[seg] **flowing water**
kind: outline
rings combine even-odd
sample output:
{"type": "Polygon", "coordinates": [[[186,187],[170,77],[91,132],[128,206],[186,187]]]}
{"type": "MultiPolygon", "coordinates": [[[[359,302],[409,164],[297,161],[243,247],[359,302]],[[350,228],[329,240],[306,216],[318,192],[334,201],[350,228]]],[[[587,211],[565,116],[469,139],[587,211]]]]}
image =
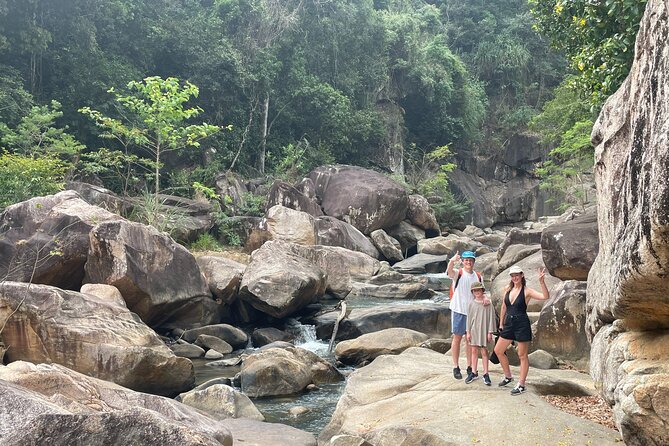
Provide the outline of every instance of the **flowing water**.
{"type": "MultiPolygon", "coordinates": [[[[254,404],[264,416],[267,422],[282,423],[311,433],[317,437],[328,423],[345,386],[345,380],[338,383],[319,385],[317,390],[303,392],[295,395],[259,398],[253,399],[254,404]],[[307,412],[300,415],[291,415],[289,410],[296,407],[306,408],[307,412]]],[[[432,283],[436,283],[437,296],[429,300],[405,300],[372,298],[360,297],[346,301],[349,308],[368,308],[386,305],[415,305],[419,303],[448,301],[448,295],[438,290],[447,290],[451,279],[445,278],[444,274],[425,274],[432,283]]],[[[311,325],[304,325],[292,318],[283,329],[291,333],[296,337],[295,345],[313,352],[333,364],[335,363],[334,355],[328,351],[328,341],[317,340],[315,327],[311,325]]],[[[240,370],[240,365],[225,367],[211,367],[206,365],[209,361],[203,359],[193,360],[195,368],[196,384],[200,384],[214,378],[225,377],[232,379],[240,370]]],[[[353,369],[351,368],[339,369],[346,377],[353,369]]],[[[331,303],[333,309],[338,300],[331,303]]]]}
{"type": "MultiPolygon", "coordinates": [[[[311,433],[317,437],[329,421],[345,385],[345,380],[338,383],[319,385],[317,390],[307,391],[294,395],[259,398],[253,399],[253,403],[264,416],[266,422],[282,423],[311,433]],[[290,409],[296,407],[306,408],[308,412],[294,416],[289,413],[290,409]]],[[[313,352],[334,364],[334,355],[328,352],[328,343],[317,339],[315,327],[310,325],[302,325],[296,320],[290,320],[284,329],[296,336],[295,345],[313,352]]],[[[211,367],[206,365],[209,361],[200,359],[193,361],[195,367],[196,385],[211,379],[221,377],[233,378],[240,370],[240,366],[222,367],[211,367]]],[[[346,375],[351,369],[339,369],[346,375]]]]}

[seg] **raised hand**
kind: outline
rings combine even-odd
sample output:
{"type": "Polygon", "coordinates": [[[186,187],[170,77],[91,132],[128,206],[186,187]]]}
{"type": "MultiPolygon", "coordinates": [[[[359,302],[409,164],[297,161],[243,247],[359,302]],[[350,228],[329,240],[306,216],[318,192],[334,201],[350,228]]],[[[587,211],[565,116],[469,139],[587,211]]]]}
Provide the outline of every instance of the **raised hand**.
{"type": "Polygon", "coordinates": [[[453,258],[454,262],[459,262],[461,259],[459,252],[460,251],[456,251],[456,252],[453,258]]]}
{"type": "Polygon", "coordinates": [[[542,268],[538,268],[538,278],[540,282],[543,282],[545,279],[545,267],[540,267],[542,268]]]}

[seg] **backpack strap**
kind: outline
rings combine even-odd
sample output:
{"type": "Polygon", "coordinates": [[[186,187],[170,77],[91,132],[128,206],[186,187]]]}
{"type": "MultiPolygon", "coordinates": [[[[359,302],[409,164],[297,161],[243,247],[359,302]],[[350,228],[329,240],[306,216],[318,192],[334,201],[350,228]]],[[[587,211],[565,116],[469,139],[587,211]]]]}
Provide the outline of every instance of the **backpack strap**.
{"type": "Polygon", "coordinates": [[[458,275],[454,284],[453,289],[454,293],[458,285],[463,272],[463,270],[461,267],[458,271],[458,275]]]}

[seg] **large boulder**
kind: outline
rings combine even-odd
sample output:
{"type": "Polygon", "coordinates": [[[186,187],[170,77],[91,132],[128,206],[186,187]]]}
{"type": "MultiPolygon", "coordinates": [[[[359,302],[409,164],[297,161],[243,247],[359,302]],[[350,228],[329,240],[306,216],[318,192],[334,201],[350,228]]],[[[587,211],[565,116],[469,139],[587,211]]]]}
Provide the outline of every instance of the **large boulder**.
{"type": "Polygon", "coordinates": [[[312,352],[298,347],[291,346],[284,348],[266,348],[253,353],[244,359],[240,373],[241,390],[250,397],[257,397],[294,394],[303,390],[310,384],[334,383],[344,378],[336,368],[312,352]]]}
{"type": "Polygon", "coordinates": [[[407,274],[423,274],[427,272],[437,273],[446,271],[448,261],[452,255],[451,254],[437,255],[423,253],[419,253],[394,264],[392,268],[397,271],[407,274]]]}
{"type": "Polygon", "coordinates": [[[413,225],[423,229],[428,237],[432,237],[440,235],[440,228],[435,215],[434,211],[431,207],[427,199],[420,195],[409,195],[408,199],[407,218],[411,223],[413,225]]]}
{"type": "MultiPolygon", "coordinates": [[[[365,443],[336,443],[339,435],[364,438],[370,445],[413,445],[440,446],[474,444],[490,445],[517,444],[580,444],[619,445],[619,436],[616,431],[562,411],[543,399],[534,389],[541,383],[547,394],[564,382],[576,382],[588,384],[583,375],[575,371],[530,371],[528,390],[522,397],[510,397],[507,389],[487,388],[480,382],[468,386],[452,378],[450,357],[425,348],[412,347],[397,355],[384,355],[376,358],[372,363],[353,372],[347,380],[346,387],[328,424],[319,435],[319,446],[358,445],[365,443]],[[500,428],[499,423],[481,422],[483,414],[515,414],[527,422],[515,421],[512,428],[500,428]],[[546,375],[555,377],[550,383],[546,375]],[[533,417],[542,421],[534,423],[533,417]]],[[[494,383],[503,377],[497,367],[492,367],[490,373],[494,383]]]]}
{"type": "Polygon", "coordinates": [[[264,417],[249,398],[244,394],[224,384],[215,384],[202,389],[194,389],[190,391],[179,395],[179,401],[187,405],[200,410],[208,414],[214,419],[243,418],[264,421],[264,417]]]}
{"type": "Polygon", "coordinates": [[[534,335],[532,342],[532,349],[542,349],[560,358],[576,362],[588,362],[590,355],[590,346],[585,333],[586,311],[585,307],[586,297],[586,282],[572,281],[561,282],[551,290],[553,294],[540,313],[537,321],[533,326],[534,335]]]}
{"type": "Polygon", "coordinates": [[[467,236],[459,236],[454,234],[450,234],[447,236],[441,236],[418,241],[418,252],[421,253],[435,255],[446,255],[453,256],[457,251],[461,252],[469,250],[470,251],[475,251],[482,246],[482,244],[473,240],[467,236]]]}
{"type": "MultiPolygon", "coordinates": [[[[448,305],[427,302],[408,305],[378,305],[372,308],[353,308],[340,323],[336,338],[340,340],[353,339],[365,334],[396,327],[411,329],[435,337],[444,337],[450,334],[451,324],[450,310],[448,305]]],[[[316,326],[317,337],[321,339],[330,339],[339,311],[331,311],[316,316],[303,322],[316,326]]]]}
{"type": "Polygon", "coordinates": [[[284,424],[264,422],[254,420],[239,418],[229,418],[220,423],[230,431],[235,441],[235,445],[263,446],[317,446],[317,441],[313,434],[284,424]]]}
{"type": "Polygon", "coordinates": [[[317,238],[317,245],[336,246],[363,253],[375,258],[379,258],[379,252],[371,241],[357,229],[344,221],[339,220],[333,217],[323,216],[315,219],[317,238]]]}
{"type": "Polygon", "coordinates": [[[126,308],[91,295],[68,291],[45,285],[31,285],[14,282],[0,283],[0,320],[8,322],[1,333],[4,344],[10,346],[6,354],[9,361],[25,360],[37,363],[44,362],[62,364],[84,374],[111,381],[135,390],[163,395],[172,395],[192,388],[194,381],[193,365],[189,360],[177,357],[169,350],[158,336],[126,308]]]}
{"type": "Polygon", "coordinates": [[[308,213],[296,210],[280,205],[276,205],[269,208],[266,212],[264,217],[253,230],[250,235],[245,246],[246,252],[251,252],[261,247],[266,241],[273,240],[277,240],[305,245],[313,245],[317,244],[317,235],[314,217],[308,213]]]}
{"type": "Polygon", "coordinates": [[[512,228],[507,234],[503,242],[499,246],[497,252],[499,261],[501,262],[508,248],[513,245],[540,245],[543,229],[529,229],[525,230],[518,228],[512,228]]]}
{"type": "Polygon", "coordinates": [[[93,444],[98,445],[145,446],[154,445],[159,437],[161,444],[171,446],[186,445],[190,446],[215,445],[232,446],[233,441],[229,431],[215,420],[207,417],[200,412],[172,399],[136,392],[113,383],[78,373],[57,364],[34,364],[18,361],[5,366],[0,366],[0,442],[4,445],[39,445],[46,444],[60,446],[93,444]]]}
{"type": "Polygon", "coordinates": [[[217,256],[201,256],[196,259],[197,263],[206,279],[210,290],[214,297],[221,300],[221,303],[227,304],[231,304],[237,297],[238,290],[246,265],[225,257],[217,256]]]}
{"type": "Polygon", "coordinates": [[[85,282],[102,283],[116,286],[123,296],[130,310],[138,314],[142,320],[153,327],[170,322],[181,322],[194,325],[217,322],[217,312],[207,284],[192,254],[168,236],[159,232],[153,227],[125,221],[112,221],[98,224],[90,233],[90,247],[85,269],[86,273],[85,282]]]}
{"type": "Polygon", "coordinates": [[[45,284],[73,290],[80,289],[84,276],[84,265],[87,259],[89,248],[89,232],[97,224],[107,221],[122,220],[119,216],[99,207],[88,204],[75,191],[65,191],[54,195],[36,198],[9,206],[0,215],[0,277],[7,280],[45,284]]]}
{"type": "Polygon", "coordinates": [[[599,244],[597,224],[597,215],[594,208],[591,211],[566,223],[556,223],[544,229],[541,240],[541,245],[544,262],[550,274],[563,280],[576,280],[585,281],[599,250],[599,244]]]}
{"type": "Polygon", "coordinates": [[[326,274],[321,268],[302,257],[289,252],[285,243],[271,241],[265,243],[261,248],[253,252],[250,263],[245,271],[240,287],[240,298],[247,302],[257,309],[276,318],[281,318],[289,315],[302,308],[324,294],[326,287],[326,274]]]}
{"type": "Polygon", "coordinates": [[[423,229],[413,225],[409,222],[405,220],[394,226],[387,228],[386,231],[388,234],[399,242],[403,253],[407,255],[417,252],[417,246],[419,242],[425,238],[425,232],[423,229]]]}
{"type": "Polygon", "coordinates": [[[215,324],[191,329],[184,331],[182,334],[183,339],[188,342],[195,342],[200,336],[204,335],[216,337],[224,341],[229,344],[234,348],[243,348],[247,345],[248,339],[248,335],[243,330],[228,324],[215,324]]]}
{"type": "Polygon", "coordinates": [[[384,257],[386,259],[391,262],[396,262],[404,259],[402,252],[401,244],[397,240],[390,236],[382,229],[374,230],[370,235],[371,239],[374,245],[384,257]]]}
{"type": "Polygon", "coordinates": [[[282,248],[305,259],[323,270],[326,275],[326,291],[339,298],[345,298],[353,287],[355,282],[370,279],[378,273],[381,267],[380,261],[361,252],[352,251],[346,248],[330,246],[305,246],[293,244],[281,244],[282,248]]]}
{"type": "MultiPolygon", "coordinates": [[[[268,199],[266,205],[266,210],[275,205],[279,205],[299,211],[305,212],[315,217],[322,216],[323,213],[319,205],[316,201],[315,197],[306,195],[295,187],[281,180],[276,180],[270,188],[268,199]]],[[[312,189],[307,185],[302,184],[307,192],[312,192],[312,189]]]]}
{"type": "Polygon", "coordinates": [[[322,166],[312,171],[308,176],[315,184],[317,196],[320,198],[321,206],[325,214],[347,222],[355,227],[364,234],[370,234],[373,230],[386,228],[396,225],[405,219],[408,206],[408,192],[403,186],[388,177],[376,172],[359,167],[343,165],[322,166]]]}
{"type": "Polygon", "coordinates": [[[362,364],[370,362],[378,356],[386,354],[398,354],[410,347],[418,347],[424,342],[428,340],[428,336],[418,331],[402,328],[390,328],[376,332],[365,334],[355,339],[342,341],[338,343],[335,349],[335,355],[336,359],[345,364],[362,364]]]}
{"type": "Polygon", "coordinates": [[[346,299],[353,299],[357,297],[395,299],[431,299],[435,294],[429,286],[429,280],[425,277],[419,277],[412,275],[403,274],[393,270],[388,270],[366,280],[355,282],[352,287],[346,299]]]}
{"type": "Polygon", "coordinates": [[[669,444],[669,410],[667,404],[669,400],[669,339],[667,335],[669,326],[669,191],[669,81],[669,5],[666,1],[649,0],[637,36],[634,62],[627,79],[616,93],[607,100],[592,131],[592,141],[595,146],[595,178],[598,194],[599,253],[588,276],[587,299],[587,334],[594,338],[591,353],[591,374],[614,409],[615,420],[627,445],[652,445],[669,444]]]}

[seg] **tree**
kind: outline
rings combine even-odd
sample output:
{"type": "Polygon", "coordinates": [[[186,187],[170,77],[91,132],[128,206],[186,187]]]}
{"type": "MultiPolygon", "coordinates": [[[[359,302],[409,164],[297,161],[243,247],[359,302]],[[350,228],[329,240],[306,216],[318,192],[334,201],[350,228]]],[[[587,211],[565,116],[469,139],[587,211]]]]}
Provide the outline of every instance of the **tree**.
{"type": "Polygon", "coordinates": [[[172,77],[165,79],[155,76],[146,78],[142,82],[132,81],[127,85],[129,94],[119,94],[112,88],[107,91],[114,95],[121,111],[122,119],[107,117],[100,112],[87,107],[81,108],[80,112],[94,120],[97,126],[103,129],[103,136],[116,138],[120,141],[135,145],[141,153],[150,155],[154,168],[154,205],[158,203],[158,196],[161,192],[160,181],[161,169],[164,156],[170,152],[180,151],[190,147],[199,147],[201,140],[221,130],[221,127],[204,123],[185,126],[185,121],[199,115],[201,111],[199,107],[185,108],[185,104],[193,97],[197,97],[199,92],[196,86],[187,81],[182,85],[178,79],[172,77]]]}
{"type": "Polygon", "coordinates": [[[648,0],[554,0],[550,1],[538,0],[529,0],[532,13],[536,20],[535,28],[550,39],[553,46],[566,54],[571,67],[577,75],[570,78],[569,85],[589,99],[594,108],[598,108],[610,94],[616,91],[628,74],[634,54],[635,38],[648,0]]]}

